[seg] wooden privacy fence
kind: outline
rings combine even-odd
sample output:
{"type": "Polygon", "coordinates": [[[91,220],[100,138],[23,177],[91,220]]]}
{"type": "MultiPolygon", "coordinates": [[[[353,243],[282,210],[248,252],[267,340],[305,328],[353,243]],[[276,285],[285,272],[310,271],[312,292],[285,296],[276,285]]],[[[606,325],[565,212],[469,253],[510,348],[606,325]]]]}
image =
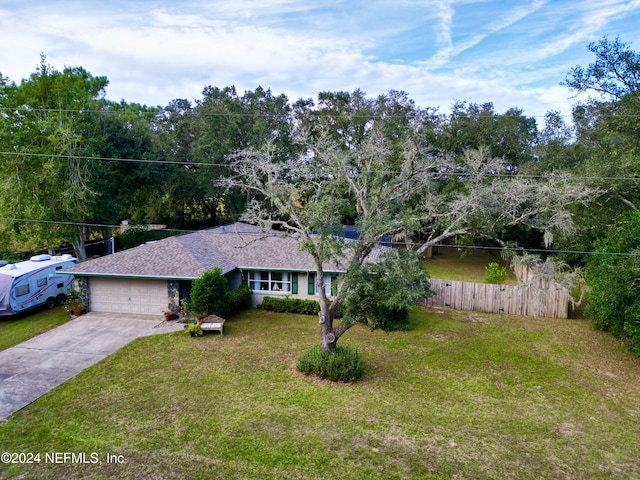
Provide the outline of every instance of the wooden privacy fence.
{"type": "Polygon", "coordinates": [[[543,288],[532,285],[524,285],[514,286],[430,279],[431,287],[435,294],[424,301],[424,305],[436,307],[445,307],[459,310],[478,311],[492,313],[501,313],[535,317],[568,318],[569,292],[559,285],[548,285],[543,288]]]}

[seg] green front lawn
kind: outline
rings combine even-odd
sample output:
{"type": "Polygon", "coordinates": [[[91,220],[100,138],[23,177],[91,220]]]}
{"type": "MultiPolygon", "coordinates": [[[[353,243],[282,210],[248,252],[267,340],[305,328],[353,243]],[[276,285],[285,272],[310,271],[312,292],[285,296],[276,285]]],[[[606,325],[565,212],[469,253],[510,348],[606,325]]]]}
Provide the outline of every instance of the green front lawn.
{"type": "Polygon", "coordinates": [[[48,310],[43,310],[22,314],[16,317],[0,317],[0,350],[3,350],[33,337],[70,320],[70,314],[61,306],[48,310]]]}
{"type": "Polygon", "coordinates": [[[640,429],[640,359],[622,350],[614,338],[592,329],[586,320],[554,320],[414,309],[415,329],[394,333],[374,332],[357,325],[340,340],[362,353],[367,369],[363,380],[355,384],[332,384],[299,375],[294,368],[296,357],[318,339],[317,318],[251,310],[226,323],[224,337],[213,333],[194,339],[182,332],[137,340],[15,414],[0,429],[0,451],[41,453],[41,464],[0,466],[0,478],[271,479],[379,479],[640,478],[640,447],[637,434],[640,429]],[[94,451],[102,463],[45,463],[45,452],[85,453],[87,462],[94,451]],[[122,456],[123,463],[106,463],[107,454],[122,456]]]}

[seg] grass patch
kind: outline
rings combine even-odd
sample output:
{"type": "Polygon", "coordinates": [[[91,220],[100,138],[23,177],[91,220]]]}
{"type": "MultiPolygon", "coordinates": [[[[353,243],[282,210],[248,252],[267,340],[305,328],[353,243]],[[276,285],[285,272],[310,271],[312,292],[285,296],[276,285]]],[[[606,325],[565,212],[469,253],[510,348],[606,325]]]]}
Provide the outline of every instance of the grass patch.
{"type": "Polygon", "coordinates": [[[482,250],[469,251],[468,249],[458,249],[454,247],[439,247],[435,255],[430,259],[425,259],[423,265],[431,277],[437,279],[483,283],[486,273],[485,269],[489,263],[496,262],[507,269],[507,279],[505,284],[517,284],[517,280],[511,271],[508,265],[503,261],[498,253],[492,251],[482,250]]]}
{"type": "Polygon", "coordinates": [[[3,350],[33,337],[70,320],[70,314],[61,306],[48,310],[42,310],[19,315],[15,317],[0,317],[0,350],[3,350]]]}
{"type": "Polygon", "coordinates": [[[4,465],[0,478],[73,478],[313,479],[578,478],[603,479],[640,477],[640,460],[637,433],[640,429],[640,359],[620,349],[614,338],[592,329],[586,320],[552,320],[459,312],[415,309],[411,311],[414,330],[386,333],[355,326],[339,342],[360,352],[365,363],[365,375],[358,383],[348,384],[314,380],[295,371],[296,358],[320,338],[316,318],[250,309],[225,325],[225,335],[206,335],[196,339],[180,333],[138,339],[14,415],[0,429],[0,450],[19,452],[80,452],[123,455],[123,464],[72,464],[4,465]]]}

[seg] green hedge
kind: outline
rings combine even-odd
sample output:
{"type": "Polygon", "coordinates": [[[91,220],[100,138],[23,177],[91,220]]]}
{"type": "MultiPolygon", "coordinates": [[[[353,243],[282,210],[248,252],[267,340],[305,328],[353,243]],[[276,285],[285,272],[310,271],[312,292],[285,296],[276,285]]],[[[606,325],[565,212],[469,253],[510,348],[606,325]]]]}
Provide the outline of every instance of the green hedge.
{"type": "Polygon", "coordinates": [[[311,315],[317,315],[320,309],[319,302],[315,300],[306,299],[290,298],[286,297],[282,298],[265,296],[259,307],[265,310],[289,313],[311,315]]]}
{"type": "MultiPolygon", "coordinates": [[[[289,313],[309,315],[317,315],[320,310],[319,302],[315,300],[285,297],[274,297],[264,296],[262,303],[257,307],[265,310],[285,313],[289,313]]],[[[343,308],[344,304],[342,304],[338,310],[336,317],[341,319],[343,312],[343,308]]]]}

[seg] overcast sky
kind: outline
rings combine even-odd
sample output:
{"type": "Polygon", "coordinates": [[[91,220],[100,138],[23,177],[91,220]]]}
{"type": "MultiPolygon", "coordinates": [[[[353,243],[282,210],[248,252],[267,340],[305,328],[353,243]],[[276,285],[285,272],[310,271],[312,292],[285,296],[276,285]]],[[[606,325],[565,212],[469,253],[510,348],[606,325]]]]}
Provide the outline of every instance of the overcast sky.
{"type": "Polygon", "coordinates": [[[53,67],[82,66],[95,76],[104,75],[110,80],[106,95],[110,100],[165,106],[175,98],[200,99],[205,85],[221,87],[235,85],[240,93],[261,86],[296,101],[299,97],[316,98],[319,91],[352,91],[358,87],[372,97],[392,89],[406,91],[421,107],[438,107],[446,113],[455,99],[478,103],[492,102],[499,113],[511,107],[521,107],[528,116],[541,116],[550,109],[569,115],[575,100],[567,89],[559,85],[572,65],[587,65],[594,60],[586,45],[607,35],[612,39],[618,36],[635,50],[640,50],[640,0],[299,0],[193,0],[185,1],[153,0],[0,0],[0,74],[18,83],[35,71],[42,52],[53,67]]]}

